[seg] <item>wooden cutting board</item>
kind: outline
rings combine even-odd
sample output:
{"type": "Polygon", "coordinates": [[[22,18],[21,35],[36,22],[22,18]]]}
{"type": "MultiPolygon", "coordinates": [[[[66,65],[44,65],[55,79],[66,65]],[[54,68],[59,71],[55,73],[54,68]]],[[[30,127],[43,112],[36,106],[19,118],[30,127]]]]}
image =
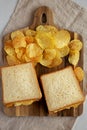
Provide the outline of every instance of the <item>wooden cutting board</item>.
{"type": "MultiPolygon", "coordinates": [[[[30,115],[35,116],[75,116],[73,117],[78,116],[82,113],[83,109],[83,105],[81,105],[77,108],[73,108],[64,110],[60,112],[55,113],[57,114],[51,114],[53,115],[48,114],[48,112],[46,104],[44,97],[44,94],[43,97],[39,102],[32,103],[34,104],[27,106],[21,106],[8,108],[3,106],[4,113],[9,116],[32,116],[30,115]]],[[[39,8],[35,11],[33,24],[30,26],[29,27],[29,28],[34,29],[39,25],[54,25],[55,27],[53,20],[52,12],[48,7],[44,6],[43,6],[39,8]]],[[[43,74],[51,72],[64,68],[69,65],[67,58],[68,57],[64,58],[63,62],[60,66],[53,68],[50,69],[42,66],[39,63],[36,67],[36,70],[38,78],[40,85],[41,85],[39,78],[41,74],[43,74]]],[[[82,42],[82,37],[78,34],[74,32],[69,31],[71,36],[71,39],[80,39],[82,42]]],[[[79,66],[83,67],[83,50],[81,50],[80,55],[80,59],[78,65],[79,66]]],[[[4,41],[10,38],[10,34],[9,34],[4,37],[4,41]]],[[[82,89],[83,87],[83,83],[80,83],[81,87],[82,89]]],[[[22,29],[20,30],[28,29],[28,26],[27,28],[22,29]]],[[[5,62],[6,64],[6,59],[5,62]]],[[[58,26],[57,28],[59,28],[58,26]]],[[[41,89],[42,91],[42,88],[41,89]]]]}

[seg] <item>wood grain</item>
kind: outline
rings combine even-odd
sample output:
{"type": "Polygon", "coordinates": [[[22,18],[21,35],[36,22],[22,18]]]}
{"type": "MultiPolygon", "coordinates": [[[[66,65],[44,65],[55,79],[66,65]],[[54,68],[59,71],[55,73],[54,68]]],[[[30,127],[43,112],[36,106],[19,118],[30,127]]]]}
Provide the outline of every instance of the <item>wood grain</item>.
{"type": "MultiPolygon", "coordinates": [[[[57,112],[56,114],[48,113],[48,112],[44,96],[43,91],[42,91],[42,95],[43,95],[42,99],[38,102],[36,102],[31,105],[27,106],[11,107],[12,108],[3,107],[4,112],[9,116],[32,116],[30,115],[37,116],[77,116],[81,115],[83,109],[83,105],[81,105],[77,108],[76,109],[74,108],[69,109],[61,111],[62,112],[57,112]]],[[[35,11],[33,24],[29,27],[30,28],[35,30],[38,25],[54,25],[52,12],[48,7],[44,6],[43,6],[39,8],[35,11]]],[[[50,69],[47,68],[42,66],[43,65],[38,64],[36,67],[36,71],[38,79],[40,86],[41,86],[40,80],[39,79],[40,75],[51,72],[62,69],[63,68],[69,65],[68,60],[67,62],[67,58],[68,57],[64,58],[63,62],[60,66],[50,69]]],[[[71,36],[72,41],[74,39],[80,39],[82,42],[82,38],[79,34],[69,31],[71,36]]],[[[78,65],[82,67],[83,67],[83,50],[81,50],[80,58],[79,63],[78,65]]],[[[10,38],[10,34],[9,34],[4,37],[4,41],[10,38]]],[[[26,28],[20,30],[22,31],[28,29],[28,27],[26,28]]],[[[81,83],[81,88],[83,88],[83,83],[81,83]]],[[[59,28],[58,26],[57,28],[59,28]]],[[[40,89],[42,90],[42,88],[40,89]]],[[[6,61],[5,62],[6,64],[6,61]]]]}

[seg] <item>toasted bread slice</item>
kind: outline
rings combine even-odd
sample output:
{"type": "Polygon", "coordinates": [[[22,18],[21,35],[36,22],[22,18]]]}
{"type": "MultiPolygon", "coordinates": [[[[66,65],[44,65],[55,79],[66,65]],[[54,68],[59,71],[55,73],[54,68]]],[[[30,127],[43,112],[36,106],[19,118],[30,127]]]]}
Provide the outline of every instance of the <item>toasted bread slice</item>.
{"type": "Polygon", "coordinates": [[[83,102],[85,98],[81,89],[78,81],[71,66],[70,66],[66,68],[52,73],[42,75],[40,78],[41,78],[42,86],[44,91],[45,99],[46,97],[46,102],[48,107],[48,111],[51,112],[55,112],[60,111],[65,109],[69,109],[71,107],[77,106],[83,102]]]}
{"type": "Polygon", "coordinates": [[[42,96],[38,82],[35,70],[32,63],[24,63],[26,64],[14,65],[16,66],[2,67],[1,69],[2,81],[3,97],[3,103],[7,106],[12,106],[13,104],[16,105],[26,105],[26,104],[28,105],[35,101],[40,100],[40,99],[42,96]]]}

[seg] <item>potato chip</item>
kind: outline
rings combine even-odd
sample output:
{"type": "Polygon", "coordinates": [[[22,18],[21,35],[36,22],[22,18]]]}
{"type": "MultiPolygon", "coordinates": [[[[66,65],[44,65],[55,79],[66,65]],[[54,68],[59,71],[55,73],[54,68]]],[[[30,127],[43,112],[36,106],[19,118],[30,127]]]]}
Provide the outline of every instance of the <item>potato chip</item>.
{"type": "Polygon", "coordinates": [[[14,56],[10,56],[8,55],[6,56],[7,62],[9,65],[14,65],[22,63],[14,56]]]}
{"type": "Polygon", "coordinates": [[[26,31],[29,30],[29,27],[26,27],[20,30],[24,35],[25,36],[26,35],[26,31]]]}
{"type": "Polygon", "coordinates": [[[25,35],[28,36],[35,36],[36,35],[36,31],[29,29],[27,31],[26,29],[25,35]]]}
{"type": "Polygon", "coordinates": [[[15,51],[13,47],[7,47],[9,48],[5,47],[4,49],[6,53],[10,56],[15,56],[15,54],[16,56],[15,51]]]}
{"type": "Polygon", "coordinates": [[[54,34],[59,30],[55,27],[50,25],[40,25],[36,28],[36,32],[37,31],[50,32],[53,34],[54,34]]]}
{"type": "Polygon", "coordinates": [[[33,58],[37,57],[41,55],[43,51],[37,44],[32,43],[28,45],[27,45],[26,49],[26,53],[27,57],[32,58],[33,58]]]}
{"type": "Polygon", "coordinates": [[[48,68],[52,68],[58,66],[62,63],[62,58],[58,56],[56,56],[52,61],[52,62],[49,66],[48,64],[48,68]]]}
{"type": "Polygon", "coordinates": [[[63,48],[63,47],[68,45],[70,41],[70,33],[68,31],[64,30],[61,30],[57,32],[55,36],[55,44],[56,48],[63,48]]]}
{"type": "Polygon", "coordinates": [[[30,36],[25,36],[25,40],[27,43],[28,44],[35,42],[34,41],[34,37],[30,36]]]}
{"type": "Polygon", "coordinates": [[[31,100],[29,101],[25,101],[15,102],[14,105],[15,106],[28,105],[30,105],[35,101],[31,100]]]}
{"type": "Polygon", "coordinates": [[[13,47],[16,48],[26,47],[27,44],[24,37],[15,37],[12,42],[13,47]]]}
{"type": "Polygon", "coordinates": [[[69,44],[70,51],[71,50],[75,50],[80,51],[82,48],[82,44],[83,44],[80,40],[76,39],[74,40],[72,40],[69,44]]]}
{"type": "Polygon", "coordinates": [[[26,49],[24,48],[16,48],[15,50],[17,58],[20,60],[21,60],[22,56],[25,52],[26,49]]]}
{"type": "Polygon", "coordinates": [[[22,58],[21,59],[21,60],[23,63],[26,62],[24,63],[28,62],[32,62],[35,67],[37,65],[37,61],[38,63],[41,59],[41,56],[33,58],[30,58],[25,55],[27,54],[23,54],[22,58]]]}
{"type": "Polygon", "coordinates": [[[45,25],[43,26],[47,29],[46,30],[54,33],[58,32],[58,28],[54,27],[56,26],[49,25],[45,25]]]}
{"type": "Polygon", "coordinates": [[[30,62],[31,60],[29,57],[28,58],[26,54],[23,54],[21,58],[22,62],[30,62]]]}
{"type": "Polygon", "coordinates": [[[44,59],[48,60],[52,60],[53,59],[56,57],[56,50],[54,49],[45,49],[43,53],[43,55],[44,59]]]}
{"type": "Polygon", "coordinates": [[[38,62],[42,59],[43,55],[42,54],[32,59],[32,61],[38,62]]]}
{"type": "Polygon", "coordinates": [[[84,72],[82,68],[80,67],[76,67],[74,70],[76,76],[78,80],[78,81],[82,81],[84,77],[84,72]]]}
{"type": "Polygon", "coordinates": [[[69,54],[69,50],[70,50],[68,46],[65,46],[62,48],[56,50],[60,52],[60,57],[64,57],[68,55],[69,54]]]}
{"type": "Polygon", "coordinates": [[[4,46],[12,46],[12,40],[6,40],[4,44],[4,46]]]}
{"type": "Polygon", "coordinates": [[[70,51],[70,53],[68,59],[69,63],[75,66],[78,64],[80,54],[79,51],[70,51]]]}
{"type": "Polygon", "coordinates": [[[43,34],[43,31],[39,31],[36,35],[35,38],[37,42],[38,45],[43,49],[48,49],[46,48],[51,49],[55,48],[54,47],[54,38],[53,38],[51,33],[44,32],[43,34]]]}
{"type": "Polygon", "coordinates": [[[11,56],[14,55],[15,55],[15,51],[13,47],[12,46],[12,42],[13,41],[9,40],[6,42],[5,43],[4,49],[7,54],[11,56]]]}
{"type": "Polygon", "coordinates": [[[52,60],[47,60],[43,58],[39,61],[40,64],[46,67],[48,67],[52,62],[52,60]]]}
{"type": "Polygon", "coordinates": [[[15,37],[24,37],[24,34],[20,31],[15,31],[11,33],[11,37],[12,41],[15,37]]]}
{"type": "MultiPolygon", "coordinates": [[[[54,53],[56,50],[50,54],[51,57],[53,58],[49,58],[49,56],[48,58],[49,54],[48,55],[47,57],[45,56],[43,54],[43,57],[41,61],[40,60],[40,64],[42,64],[42,65],[47,67],[50,68],[60,65],[62,62],[62,60],[60,56],[60,53],[54,53]],[[54,56],[51,56],[52,55],[54,56]]],[[[53,48],[53,50],[54,50],[54,49],[53,48]]]]}

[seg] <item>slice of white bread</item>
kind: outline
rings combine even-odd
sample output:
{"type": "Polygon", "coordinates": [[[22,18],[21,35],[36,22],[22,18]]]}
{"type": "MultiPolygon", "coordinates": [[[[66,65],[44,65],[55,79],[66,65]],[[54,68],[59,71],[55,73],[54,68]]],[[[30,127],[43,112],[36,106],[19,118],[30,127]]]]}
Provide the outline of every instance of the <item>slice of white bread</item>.
{"type": "Polygon", "coordinates": [[[20,104],[26,105],[30,104],[34,101],[40,100],[40,99],[42,96],[38,82],[35,70],[32,63],[24,63],[26,64],[14,65],[16,66],[3,67],[1,68],[2,82],[3,98],[3,103],[8,106],[10,106],[14,104],[15,105],[22,105],[20,104]]]}
{"type": "Polygon", "coordinates": [[[60,111],[65,109],[69,109],[71,107],[81,104],[84,100],[85,98],[81,89],[79,85],[79,83],[76,77],[75,76],[74,72],[71,66],[69,66],[64,69],[54,72],[47,74],[45,74],[40,77],[42,84],[42,86],[43,88],[46,101],[49,113],[60,111]]]}

